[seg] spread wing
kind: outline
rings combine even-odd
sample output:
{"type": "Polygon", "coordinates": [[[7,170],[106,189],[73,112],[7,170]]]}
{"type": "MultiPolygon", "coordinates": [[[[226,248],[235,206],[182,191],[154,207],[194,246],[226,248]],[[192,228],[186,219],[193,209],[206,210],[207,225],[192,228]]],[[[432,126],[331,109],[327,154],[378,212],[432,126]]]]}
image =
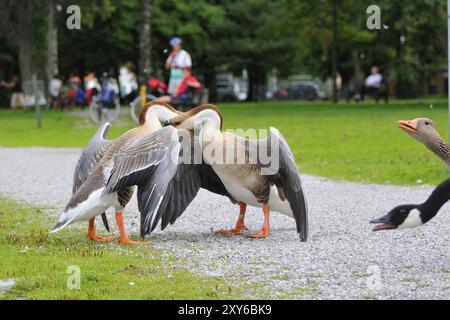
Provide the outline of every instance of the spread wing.
{"type": "Polygon", "coordinates": [[[221,195],[229,197],[231,201],[234,201],[219,178],[210,165],[206,164],[203,160],[201,153],[201,148],[194,148],[195,145],[199,146],[198,140],[192,137],[186,143],[182,142],[182,148],[183,152],[189,148],[190,153],[189,161],[184,160],[178,167],[175,175],[166,191],[165,195],[159,210],[158,215],[162,217],[161,229],[164,230],[170,222],[172,225],[182,214],[198,193],[199,189],[203,188],[211,192],[221,195]],[[194,152],[200,152],[198,158],[201,160],[196,165],[195,160],[194,152]]]}
{"type": "Polygon", "coordinates": [[[279,190],[280,198],[288,201],[296,222],[297,230],[299,234],[301,241],[306,241],[308,236],[308,209],[298,169],[291,150],[285,139],[278,130],[274,128],[270,128],[270,135],[265,139],[257,141],[259,156],[265,152],[260,152],[261,148],[266,148],[263,150],[271,150],[270,159],[273,161],[278,158],[278,166],[273,162],[266,162],[260,166],[263,168],[268,167],[276,168],[271,173],[269,168],[267,175],[279,190]],[[278,155],[272,153],[278,149],[278,155]]]}
{"type": "Polygon", "coordinates": [[[141,237],[149,233],[155,228],[161,217],[159,209],[165,193],[170,182],[177,172],[179,156],[180,144],[177,133],[177,129],[173,127],[166,127],[142,137],[120,151],[115,157],[114,164],[103,194],[110,194],[122,188],[135,185],[138,185],[138,205],[141,215],[141,237]]]}
{"type": "Polygon", "coordinates": [[[92,138],[83,152],[77,163],[74,173],[73,184],[73,193],[75,193],[78,189],[86,180],[94,166],[100,161],[110,141],[106,139],[110,127],[110,123],[105,123],[98,129],[96,133],[92,138]]]}
{"type": "MultiPolygon", "coordinates": [[[[90,141],[79,159],[75,168],[73,182],[73,189],[72,187],[73,194],[77,191],[86,180],[94,167],[101,159],[105,151],[110,143],[110,141],[106,139],[111,125],[110,123],[106,122],[100,127],[90,141]]],[[[105,213],[102,213],[101,217],[104,225],[109,233],[109,225],[105,213]]]]}

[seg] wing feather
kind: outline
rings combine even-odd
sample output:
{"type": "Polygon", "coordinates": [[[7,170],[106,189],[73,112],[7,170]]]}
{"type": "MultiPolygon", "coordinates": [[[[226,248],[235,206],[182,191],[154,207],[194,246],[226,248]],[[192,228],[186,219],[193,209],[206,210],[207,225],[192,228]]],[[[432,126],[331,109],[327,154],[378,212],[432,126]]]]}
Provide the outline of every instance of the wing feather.
{"type": "Polygon", "coordinates": [[[80,157],[75,168],[74,174],[73,185],[73,193],[75,193],[78,189],[86,180],[94,166],[100,161],[110,142],[110,141],[106,139],[111,125],[110,123],[105,123],[100,127],[90,141],[80,157]]]}
{"type": "MultiPolygon", "coordinates": [[[[107,122],[100,126],[96,133],[91,139],[87,146],[80,157],[74,170],[73,185],[72,191],[75,195],[75,193],[87,179],[95,165],[101,160],[111,141],[107,140],[107,137],[111,124],[107,122]]],[[[102,221],[108,233],[110,230],[107,218],[105,213],[102,213],[102,221]]]]}
{"type": "Polygon", "coordinates": [[[134,185],[138,185],[138,205],[141,215],[141,236],[148,234],[155,228],[159,221],[162,213],[158,211],[169,184],[176,172],[178,165],[178,158],[180,146],[176,129],[172,127],[166,127],[144,136],[138,139],[128,146],[124,147],[116,156],[114,160],[114,164],[103,194],[105,195],[115,192],[119,189],[134,185]],[[174,155],[177,159],[172,159],[174,155]]]}
{"type": "Polygon", "coordinates": [[[194,164],[194,154],[195,150],[202,150],[199,148],[194,148],[194,144],[199,142],[197,139],[192,139],[183,147],[190,148],[190,163],[183,163],[178,166],[177,171],[165,193],[164,198],[159,209],[158,215],[162,217],[161,227],[163,231],[169,224],[173,224],[179,218],[196,196],[201,187],[209,191],[217,194],[226,196],[233,200],[223,184],[210,165],[203,162],[199,164],[194,164]]]}
{"type": "Polygon", "coordinates": [[[282,190],[283,195],[288,201],[296,222],[297,230],[299,234],[301,241],[306,241],[308,236],[308,209],[306,199],[303,190],[300,175],[292,152],[287,142],[278,130],[274,128],[270,128],[270,134],[266,139],[258,141],[259,145],[258,148],[278,148],[278,169],[274,174],[270,175],[270,179],[276,186],[278,188],[282,190]]]}

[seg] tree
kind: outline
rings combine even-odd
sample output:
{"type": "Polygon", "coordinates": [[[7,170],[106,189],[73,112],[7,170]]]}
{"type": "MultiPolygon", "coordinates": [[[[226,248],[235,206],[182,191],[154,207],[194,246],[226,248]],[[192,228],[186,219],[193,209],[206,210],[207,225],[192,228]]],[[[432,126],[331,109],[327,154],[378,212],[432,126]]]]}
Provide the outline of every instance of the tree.
{"type": "MultiPolygon", "coordinates": [[[[423,92],[423,83],[429,73],[440,69],[445,70],[446,52],[446,0],[423,0],[402,2],[390,0],[382,0],[377,3],[381,8],[381,19],[384,26],[380,29],[370,30],[366,27],[367,9],[373,2],[366,0],[343,0],[337,2],[337,57],[338,65],[337,69],[341,74],[345,82],[352,78],[360,78],[369,72],[372,65],[379,65],[392,82],[397,84],[396,92],[399,97],[413,97],[423,92]]],[[[301,64],[300,71],[309,72],[325,78],[332,74],[332,52],[331,47],[333,16],[330,11],[332,0],[304,1],[288,0],[295,17],[290,24],[299,30],[298,45],[300,53],[301,64]]]]}
{"type": "Polygon", "coordinates": [[[289,27],[287,23],[292,16],[289,8],[284,1],[264,0],[251,0],[245,1],[231,0],[223,2],[226,12],[226,18],[230,24],[227,30],[226,42],[222,48],[227,58],[227,66],[236,71],[247,70],[249,81],[248,85],[249,89],[248,100],[255,101],[265,99],[266,83],[266,74],[276,68],[281,74],[285,74],[296,65],[296,40],[298,36],[297,31],[289,27]]]}
{"type": "Polygon", "coordinates": [[[48,43],[47,48],[47,64],[46,68],[47,76],[47,80],[50,80],[53,76],[53,75],[57,74],[59,70],[58,65],[58,34],[56,20],[56,2],[53,0],[48,0],[48,22],[47,39],[48,43]]]}
{"type": "Polygon", "coordinates": [[[337,18],[338,20],[337,13],[337,2],[336,0],[332,0],[332,38],[331,53],[331,57],[332,71],[331,76],[333,83],[333,102],[337,102],[338,101],[338,97],[337,82],[336,83],[337,75],[337,18]]]}
{"type": "Polygon", "coordinates": [[[86,0],[76,2],[82,10],[81,30],[70,30],[65,27],[65,19],[58,19],[58,31],[60,69],[63,74],[77,73],[81,75],[91,71],[100,74],[104,72],[112,72],[123,63],[130,61],[138,62],[139,50],[139,2],[124,0],[105,0],[94,2],[86,0]]]}
{"type": "Polygon", "coordinates": [[[192,0],[188,2],[173,0],[154,0],[154,16],[152,20],[152,25],[153,31],[152,36],[154,40],[153,43],[154,71],[164,75],[163,67],[166,57],[165,49],[167,49],[170,37],[177,35],[183,39],[183,46],[192,56],[194,72],[204,75],[205,82],[210,91],[210,97],[213,102],[216,96],[216,72],[220,70],[226,62],[227,58],[224,48],[227,44],[226,41],[231,36],[227,31],[228,22],[225,17],[225,12],[224,7],[210,1],[200,0],[192,0]]]}
{"type": "Polygon", "coordinates": [[[20,1],[10,0],[4,0],[0,2],[0,28],[7,30],[6,35],[9,42],[18,49],[18,53],[20,70],[22,80],[27,80],[31,79],[33,73],[44,74],[45,72],[42,67],[45,65],[46,50],[43,49],[41,45],[45,41],[46,33],[46,28],[45,11],[47,7],[45,2],[37,0],[20,1]]]}
{"type": "Polygon", "coordinates": [[[151,22],[152,4],[152,0],[141,0],[140,12],[141,12],[140,20],[140,24],[139,51],[139,73],[141,78],[147,78],[150,73],[151,69],[151,53],[152,49],[151,42],[151,22]]]}

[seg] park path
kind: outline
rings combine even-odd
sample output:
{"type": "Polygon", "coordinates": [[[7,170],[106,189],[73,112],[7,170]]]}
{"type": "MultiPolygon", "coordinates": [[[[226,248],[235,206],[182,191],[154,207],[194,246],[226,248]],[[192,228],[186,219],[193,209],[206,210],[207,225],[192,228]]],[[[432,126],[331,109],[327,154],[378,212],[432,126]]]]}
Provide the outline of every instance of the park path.
{"type": "MultiPolygon", "coordinates": [[[[279,297],[325,299],[351,298],[356,299],[450,299],[450,260],[449,243],[450,223],[449,206],[445,206],[437,217],[421,228],[410,230],[372,233],[368,221],[383,214],[398,204],[422,202],[433,189],[429,187],[408,187],[342,182],[304,175],[303,180],[310,211],[310,236],[307,243],[299,242],[292,219],[274,212],[271,221],[272,230],[269,239],[253,240],[241,236],[233,237],[216,236],[213,231],[234,225],[238,210],[228,199],[202,191],[179,220],[163,232],[159,230],[150,236],[151,245],[166,252],[168,257],[181,258],[166,260],[172,263],[180,263],[190,270],[205,276],[230,278],[235,284],[244,283],[264,297],[271,298],[279,297]]],[[[32,148],[0,148],[0,195],[40,205],[51,205],[54,209],[55,218],[71,195],[72,171],[82,150],[76,149],[32,148]]],[[[135,199],[126,212],[127,227],[133,235],[139,233],[139,216],[135,199]]],[[[262,225],[262,213],[254,208],[250,208],[247,217],[247,225],[253,233],[262,225]]],[[[85,229],[85,225],[78,224],[75,228],[85,229]]],[[[109,213],[111,223],[114,217],[109,213]]]]}

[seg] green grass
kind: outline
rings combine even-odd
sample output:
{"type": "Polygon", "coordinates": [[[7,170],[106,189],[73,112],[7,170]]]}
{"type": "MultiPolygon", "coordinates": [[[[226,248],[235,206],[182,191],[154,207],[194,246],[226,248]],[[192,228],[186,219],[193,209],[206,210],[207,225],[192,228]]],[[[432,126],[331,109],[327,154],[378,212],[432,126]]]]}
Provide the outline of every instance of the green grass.
{"type": "MultiPolygon", "coordinates": [[[[245,104],[219,104],[224,115],[224,128],[267,128],[271,126],[278,127],[290,144],[302,172],[332,178],[366,182],[404,184],[437,184],[448,176],[447,170],[437,157],[397,128],[397,120],[421,117],[429,117],[435,121],[444,138],[447,138],[447,101],[443,99],[425,98],[420,100],[394,101],[387,105],[368,102],[363,104],[345,103],[334,105],[328,102],[273,102],[245,104]]],[[[34,145],[59,147],[68,146],[84,146],[95,131],[95,127],[86,119],[59,112],[44,111],[44,129],[35,129],[34,116],[32,112],[15,112],[0,110],[0,146],[30,146],[34,145]]],[[[125,114],[121,121],[113,126],[111,137],[116,137],[134,125],[125,114]]]]}
{"type": "Polygon", "coordinates": [[[169,257],[164,257],[160,251],[152,249],[151,245],[139,247],[124,247],[114,243],[97,245],[81,236],[81,231],[73,228],[56,235],[50,235],[47,227],[53,223],[44,208],[31,207],[8,200],[0,198],[0,279],[14,278],[17,283],[7,294],[0,294],[0,299],[223,299],[246,298],[241,289],[231,286],[222,278],[210,278],[197,276],[179,267],[169,257]],[[70,275],[67,271],[69,266],[79,266],[81,273],[80,290],[69,290],[66,284],[70,275]]]}

